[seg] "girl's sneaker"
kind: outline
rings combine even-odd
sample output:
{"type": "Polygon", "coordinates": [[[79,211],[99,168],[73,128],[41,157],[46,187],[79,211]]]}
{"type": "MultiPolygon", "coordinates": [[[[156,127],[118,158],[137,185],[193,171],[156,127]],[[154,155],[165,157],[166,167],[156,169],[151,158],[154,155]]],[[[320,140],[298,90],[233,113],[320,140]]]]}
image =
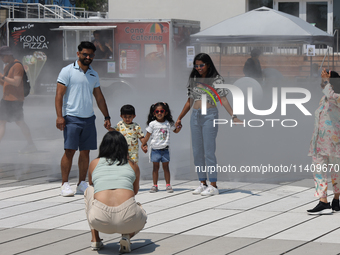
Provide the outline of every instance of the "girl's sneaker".
{"type": "Polygon", "coordinates": [[[211,185],[209,185],[207,189],[206,189],[202,192],[201,193],[202,196],[207,196],[218,195],[219,193],[218,189],[214,187],[211,185]]]}
{"type": "Polygon", "coordinates": [[[158,187],[156,186],[152,186],[149,192],[151,193],[155,193],[158,192],[158,187]]]}
{"type": "Polygon", "coordinates": [[[200,186],[193,191],[192,194],[196,195],[200,194],[209,187],[207,186],[202,183],[201,182],[200,186]]]}
{"type": "Polygon", "coordinates": [[[171,185],[170,185],[166,187],[166,191],[169,193],[173,193],[173,190],[171,185]]]}

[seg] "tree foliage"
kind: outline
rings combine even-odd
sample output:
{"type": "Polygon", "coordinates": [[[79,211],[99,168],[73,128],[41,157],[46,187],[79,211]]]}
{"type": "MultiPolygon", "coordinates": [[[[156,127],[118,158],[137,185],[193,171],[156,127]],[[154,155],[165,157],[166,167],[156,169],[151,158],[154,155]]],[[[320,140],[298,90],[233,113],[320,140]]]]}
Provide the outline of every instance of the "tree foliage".
{"type": "Polygon", "coordinates": [[[86,9],[84,10],[91,11],[96,11],[107,12],[108,10],[108,0],[76,0],[76,7],[81,7],[86,9]]]}

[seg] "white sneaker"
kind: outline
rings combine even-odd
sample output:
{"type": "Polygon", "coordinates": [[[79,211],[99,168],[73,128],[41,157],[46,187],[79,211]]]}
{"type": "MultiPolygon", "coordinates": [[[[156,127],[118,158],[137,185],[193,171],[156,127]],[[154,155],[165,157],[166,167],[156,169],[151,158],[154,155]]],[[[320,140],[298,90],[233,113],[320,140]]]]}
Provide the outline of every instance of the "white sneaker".
{"type": "Polygon", "coordinates": [[[201,182],[200,186],[193,191],[192,194],[197,195],[202,193],[200,192],[202,192],[207,189],[207,186],[202,183],[201,182]]]}
{"type": "Polygon", "coordinates": [[[82,180],[78,186],[77,186],[76,190],[76,194],[80,195],[84,195],[85,190],[86,190],[89,185],[88,186],[87,182],[83,181],[82,180]]]}
{"type": "Polygon", "coordinates": [[[131,252],[131,248],[130,237],[128,234],[123,234],[120,241],[120,247],[119,252],[122,253],[129,253],[131,252]]]}
{"type": "Polygon", "coordinates": [[[103,245],[102,241],[98,242],[91,242],[91,249],[92,251],[96,251],[100,250],[103,246],[103,245]]]}
{"type": "Polygon", "coordinates": [[[74,196],[74,193],[71,188],[68,182],[64,182],[64,183],[61,187],[61,195],[65,197],[74,196]]]}
{"type": "Polygon", "coordinates": [[[207,189],[206,188],[203,192],[199,193],[203,196],[207,196],[218,195],[219,193],[218,189],[210,185],[209,185],[207,189]]]}

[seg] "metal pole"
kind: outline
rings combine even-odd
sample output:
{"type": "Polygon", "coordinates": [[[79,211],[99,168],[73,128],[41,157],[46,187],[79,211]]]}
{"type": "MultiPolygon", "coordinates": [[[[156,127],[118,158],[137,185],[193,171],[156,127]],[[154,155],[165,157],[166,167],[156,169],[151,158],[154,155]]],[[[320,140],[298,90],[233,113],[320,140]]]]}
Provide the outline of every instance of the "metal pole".
{"type": "Polygon", "coordinates": [[[323,66],[323,64],[325,60],[327,54],[329,50],[329,46],[327,46],[327,50],[325,55],[324,56],[323,60],[320,67],[321,69],[323,66]]]}
{"type": "Polygon", "coordinates": [[[221,73],[221,62],[222,48],[222,44],[221,43],[219,44],[220,48],[220,52],[219,65],[219,73],[221,73]]]}
{"type": "Polygon", "coordinates": [[[330,64],[329,55],[329,50],[328,52],[328,56],[327,54],[328,60],[328,70],[329,68],[329,62],[330,64]]]}
{"type": "Polygon", "coordinates": [[[335,67],[334,60],[334,47],[332,47],[333,57],[332,65],[332,69],[333,71],[335,67]]]}
{"type": "Polygon", "coordinates": [[[336,51],[338,54],[338,61],[339,59],[339,29],[337,29],[336,32],[336,51]]]}
{"type": "Polygon", "coordinates": [[[175,82],[174,81],[174,73],[173,69],[174,59],[173,60],[174,50],[173,42],[174,36],[174,30],[173,26],[174,24],[168,20],[169,32],[168,46],[166,50],[168,51],[168,58],[167,63],[169,66],[168,70],[170,71],[167,73],[166,74],[168,78],[167,91],[169,91],[170,95],[173,95],[175,82]]]}

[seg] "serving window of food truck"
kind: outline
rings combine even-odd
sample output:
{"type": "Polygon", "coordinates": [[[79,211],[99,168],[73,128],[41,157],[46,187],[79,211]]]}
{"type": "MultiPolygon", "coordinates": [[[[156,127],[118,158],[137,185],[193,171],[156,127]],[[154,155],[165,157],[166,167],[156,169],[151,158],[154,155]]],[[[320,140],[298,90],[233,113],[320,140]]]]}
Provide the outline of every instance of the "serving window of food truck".
{"type": "Polygon", "coordinates": [[[51,30],[62,30],[64,34],[63,38],[63,60],[77,60],[77,46],[83,41],[89,41],[93,42],[97,49],[95,53],[95,57],[94,61],[114,60],[114,55],[113,51],[114,47],[114,35],[113,30],[117,26],[59,26],[59,28],[51,30]]]}

